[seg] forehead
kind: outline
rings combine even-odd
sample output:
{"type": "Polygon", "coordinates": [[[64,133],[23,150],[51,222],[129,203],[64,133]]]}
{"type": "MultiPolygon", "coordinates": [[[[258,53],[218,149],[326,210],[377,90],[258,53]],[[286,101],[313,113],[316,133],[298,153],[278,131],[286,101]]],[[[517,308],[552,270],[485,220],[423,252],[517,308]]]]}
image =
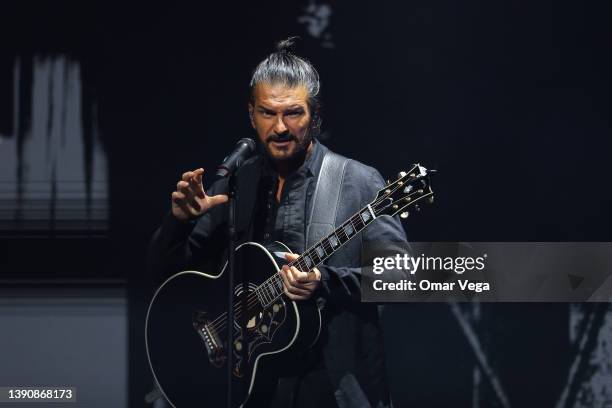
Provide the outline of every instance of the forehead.
{"type": "Polygon", "coordinates": [[[268,108],[282,108],[297,105],[307,107],[308,91],[304,85],[300,85],[292,87],[282,84],[273,84],[263,83],[256,86],[254,92],[254,101],[256,106],[264,106],[268,108]]]}

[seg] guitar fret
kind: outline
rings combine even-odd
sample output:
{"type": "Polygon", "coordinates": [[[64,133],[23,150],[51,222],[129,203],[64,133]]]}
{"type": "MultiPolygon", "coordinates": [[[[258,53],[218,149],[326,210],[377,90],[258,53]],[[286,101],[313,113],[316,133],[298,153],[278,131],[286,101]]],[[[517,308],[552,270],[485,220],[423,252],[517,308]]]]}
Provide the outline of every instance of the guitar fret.
{"type": "Polygon", "coordinates": [[[358,233],[365,225],[362,220],[360,216],[361,215],[357,215],[352,218],[351,217],[351,222],[354,226],[358,233]]]}
{"type": "Polygon", "coordinates": [[[340,239],[341,244],[343,244],[349,240],[350,238],[345,228],[346,226],[344,223],[339,230],[339,231],[343,233],[344,237],[343,239],[341,234],[340,239]]]}
{"type": "Polygon", "coordinates": [[[327,257],[333,253],[333,248],[329,240],[329,238],[324,238],[321,242],[321,246],[324,250],[325,252],[325,256],[327,257]],[[329,253],[328,251],[329,249],[329,253]]]}
{"type": "Polygon", "coordinates": [[[345,234],[347,237],[348,239],[354,232],[354,227],[351,225],[353,224],[348,224],[344,226],[343,225],[343,230],[345,234]]]}
{"type": "Polygon", "coordinates": [[[317,253],[317,257],[321,260],[324,259],[325,255],[326,255],[324,249],[322,248],[320,243],[318,243],[315,247],[315,252],[317,253]]]}
{"type": "Polygon", "coordinates": [[[256,295],[260,304],[262,305],[266,304],[265,303],[261,295],[259,288],[255,290],[256,295]]]}
{"type": "Polygon", "coordinates": [[[279,295],[283,293],[283,287],[282,278],[278,275],[276,275],[274,281],[278,291],[279,295]]]}
{"type": "Polygon", "coordinates": [[[272,302],[276,296],[276,294],[269,282],[266,283],[268,293],[270,294],[270,302],[272,302]]]}
{"type": "Polygon", "coordinates": [[[270,301],[270,293],[269,293],[267,285],[264,284],[264,291],[266,298],[266,303],[269,303],[270,301]]]}
{"type": "Polygon", "coordinates": [[[273,282],[269,282],[269,286],[271,291],[273,295],[273,300],[277,297],[279,296],[279,292],[278,294],[277,289],[273,282]]]}
{"type": "Polygon", "coordinates": [[[265,284],[266,290],[266,292],[270,295],[271,299],[274,297],[274,293],[272,291],[270,287],[269,282],[266,282],[265,284]]]}
{"type": "Polygon", "coordinates": [[[271,297],[274,298],[275,294],[275,292],[272,287],[271,288],[270,282],[266,282],[266,285],[268,293],[270,293],[271,297]]]}
{"type": "Polygon", "coordinates": [[[339,238],[338,238],[336,233],[334,231],[330,236],[328,240],[330,242],[331,246],[331,247],[334,251],[339,245],[339,238]]]}
{"type": "Polygon", "coordinates": [[[321,258],[319,257],[317,252],[312,249],[308,251],[310,257],[313,261],[313,264],[309,271],[313,269],[315,266],[321,262],[321,258]]]}
{"type": "Polygon", "coordinates": [[[307,254],[303,256],[304,264],[305,268],[301,270],[304,272],[309,271],[313,263],[311,262],[313,262],[309,255],[307,254]]]}
{"type": "Polygon", "coordinates": [[[265,293],[264,287],[263,285],[259,287],[258,290],[257,290],[261,298],[261,302],[264,306],[266,305],[268,301],[266,298],[265,293]]]}
{"type": "Polygon", "coordinates": [[[369,210],[368,210],[361,212],[360,217],[360,218],[364,225],[371,219],[372,215],[369,210]]]}

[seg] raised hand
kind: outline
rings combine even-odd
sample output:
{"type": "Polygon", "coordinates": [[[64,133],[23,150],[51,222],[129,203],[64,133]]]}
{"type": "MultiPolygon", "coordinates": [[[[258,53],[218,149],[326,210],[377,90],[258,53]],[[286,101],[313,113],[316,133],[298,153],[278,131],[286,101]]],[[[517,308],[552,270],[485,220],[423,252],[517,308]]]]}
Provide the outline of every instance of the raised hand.
{"type": "Polygon", "coordinates": [[[202,176],[204,172],[203,167],[195,170],[186,172],[182,175],[182,179],[178,182],[176,191],[172,192],[172,212],[175,217],[181,221],[186,222],[202,215],[217,205],[224,203],[228,201],[228,195],[222,195],[208,196],[205,192],[203,187],[202,176]]]}

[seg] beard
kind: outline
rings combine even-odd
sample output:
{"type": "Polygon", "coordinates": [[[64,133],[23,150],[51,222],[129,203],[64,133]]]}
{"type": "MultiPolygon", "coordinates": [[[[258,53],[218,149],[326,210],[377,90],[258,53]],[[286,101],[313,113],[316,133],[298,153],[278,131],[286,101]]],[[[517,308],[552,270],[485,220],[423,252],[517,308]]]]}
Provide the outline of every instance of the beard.
{"type": "Polygon", "coordinates": [[[282,134],[274,134],[270,135],[265,139],[265,143],[261,143],[259,144],[263,149],[268,157],[274,162],[279,163],[297,163],[301,164],[304,160],[309,146],[313,138],[309,126],[309,128],[302,138],[300,138],[288,131],[282,134]],[[283,142],[294,142],[294,147],[288,154],[278,154],[270,144],[274,142],[282,143],[283,142]]]}

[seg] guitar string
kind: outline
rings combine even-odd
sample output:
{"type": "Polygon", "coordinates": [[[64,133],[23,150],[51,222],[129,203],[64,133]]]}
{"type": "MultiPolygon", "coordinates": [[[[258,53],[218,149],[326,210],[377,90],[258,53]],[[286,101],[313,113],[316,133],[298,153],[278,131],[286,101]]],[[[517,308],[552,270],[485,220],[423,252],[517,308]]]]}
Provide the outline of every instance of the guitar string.
{"type": "MultiPolygon", "coordinates": [[[[274,275],[273,275],[256,288],[252,293],[247,296],[247,312],[251,310],[251,306],[261,303],[256,292],[267,284],[269,288],[274,286],[269,282],[277,276],[278,272],[274,275]]],[[[364,225],[360,228],[362,229],[367,226],[360,216],[364,209],[362,208],[339,227],[335,231],[343,231],[345,236],[348,238],[345,242],[349,241],[351,237],[345,232],[345,227],[350,223],[355,233],[356,227],[353,221],[359,221],[364,225]]],[[[318,247],[324,247],[325,257],[328,257],[327,253],[325,249],[333,250],[333,246],[326,248],[326,241],[329,241],[330,236],[334,235],[338,238],[336,232],[330,234],[319,241],[303,253],[308,254],[318,247]]],[[[225,319],[219,323],[218,321],[227,315],[227,312],[223,313],[209,324],[216,330],[224,330],[227,319],[225,319]]],[[[384,210],[393,204],[393,200],[381,208],[375,208],[387,197],[383,197],[375,199],[371,205],[374,212],[377,213],[384,210]]],[[[301,257],[287,264],[291,267],[298,263],[302,259],[302,255],[301,257]]],[[[388,196],[396,191],[403,186],[399,184],[387,194],[385,195],[388,196]]],[[[276,289],[271,293],[275,295],[270,302],[272,302],[281,295],[283,292],[276,294],[276,289]]],[[[240,305],[236,305],[236,318],[238,318],[241,310],[240,305]]],[[[317,256],[320,260],[317,266],[322,260],[317,252],[317,256]]],[[[408,194],[409,198],[412,194],[408,194]]]]}

